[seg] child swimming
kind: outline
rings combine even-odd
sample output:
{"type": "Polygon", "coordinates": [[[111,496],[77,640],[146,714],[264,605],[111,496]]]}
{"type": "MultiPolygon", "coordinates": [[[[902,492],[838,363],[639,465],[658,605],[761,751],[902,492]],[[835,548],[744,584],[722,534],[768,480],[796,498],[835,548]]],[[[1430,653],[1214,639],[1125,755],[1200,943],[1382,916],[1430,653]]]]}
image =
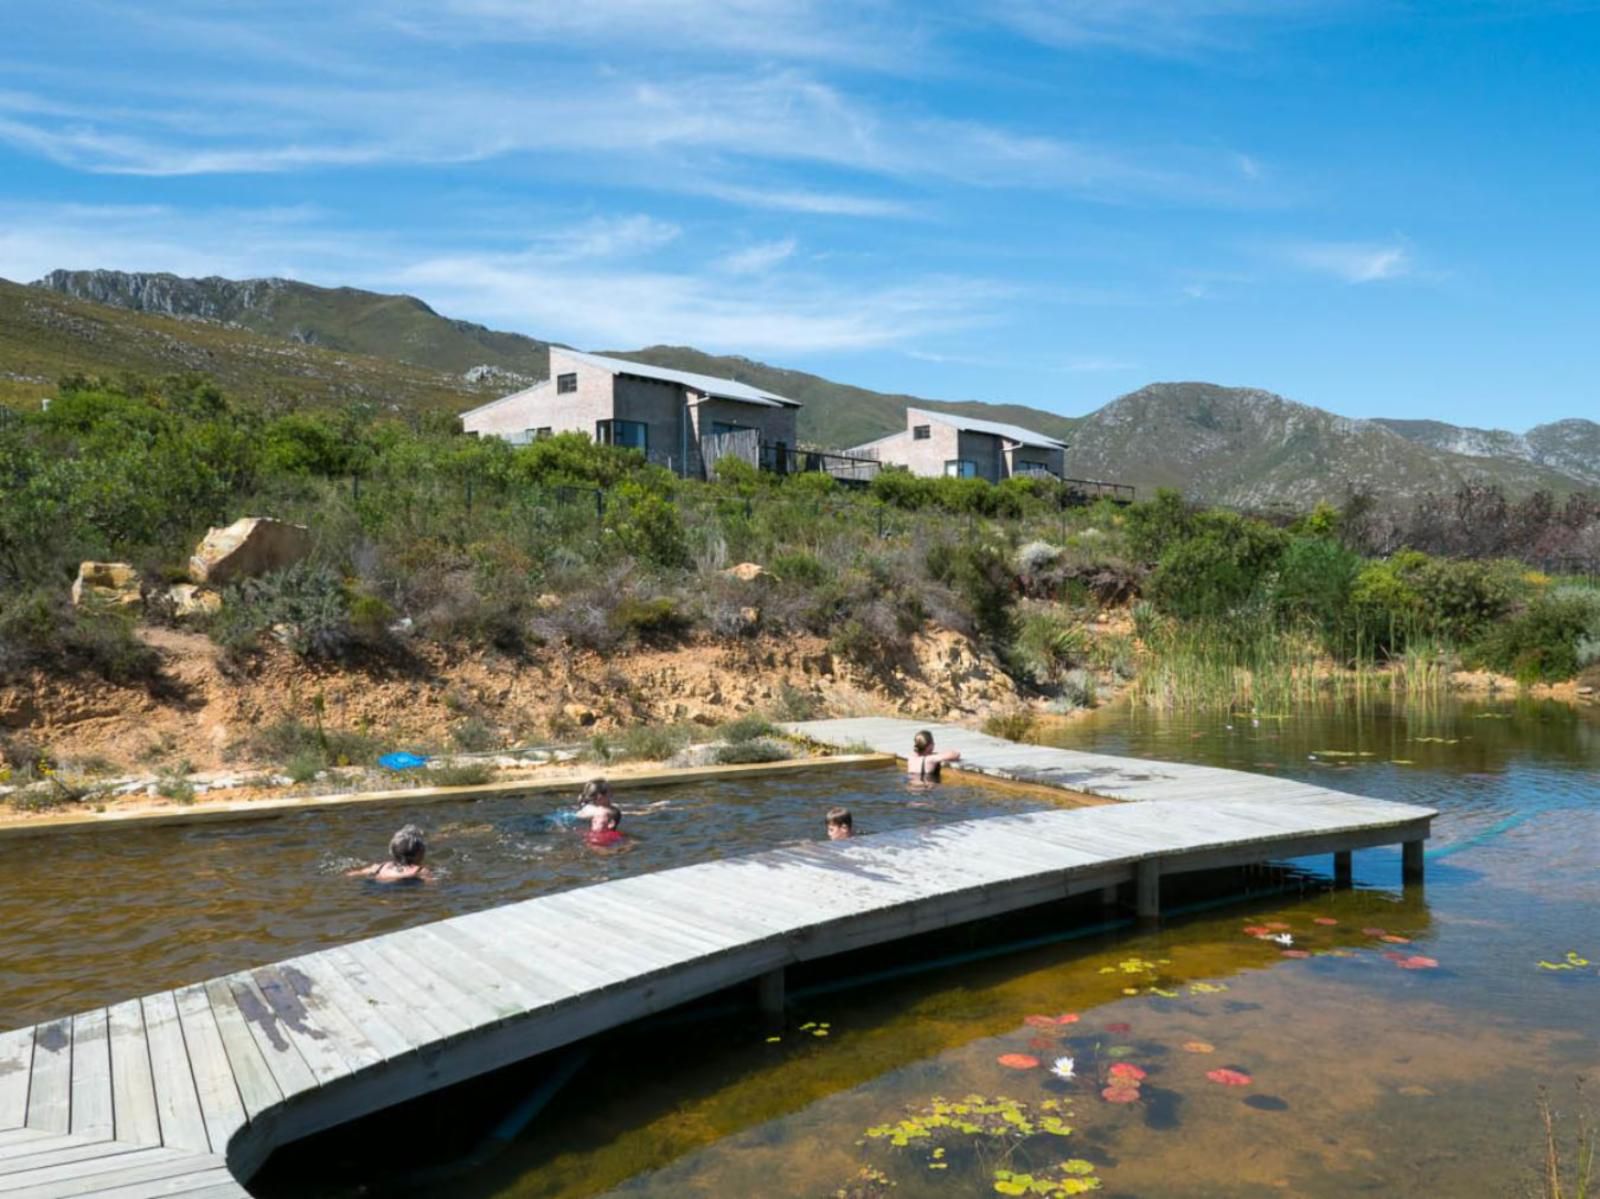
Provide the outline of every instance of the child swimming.
{"type": "Polygon", "coordinates": [[[411,881],[432,881],[434,875],[424,864],[426,845],[424,830],[413,824],[407,824],[395,833],[389,844],[390,860],[347,871],[349,877],[366,877],[381,883],[391,883],[411,881]]]}
{"type": "Polygon", "coordinates": [[[837,806],[826,812],[826,831],[829,841],[853,838],[854,834],[852,815],[848,808],[837,806]]]}
{"type": "Polygon", "coordinates": [[[621,811],[613,806],[606,808],[600,808],[592,819],[590,830],[584,835],[588,844],[597,848],[603,848],[615,846],[625,840],[625,835],[620,832],[621,811]]]}

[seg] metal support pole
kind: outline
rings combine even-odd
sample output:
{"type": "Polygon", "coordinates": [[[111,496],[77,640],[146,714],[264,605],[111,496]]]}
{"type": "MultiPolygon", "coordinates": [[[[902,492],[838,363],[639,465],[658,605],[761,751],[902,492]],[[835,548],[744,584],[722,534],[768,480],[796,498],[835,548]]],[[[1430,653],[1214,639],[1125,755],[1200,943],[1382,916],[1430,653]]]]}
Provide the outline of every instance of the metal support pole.
{"type": "Polygon", "coordinates": [[[1139,862],[1136,868],[1136,915],[1141,922],[1154,922],[1160,918],[1160,859],[1153,858],[1139,862]]]}
{"type": "Polygon", "coordinates": [[[760,976],[756,980],[758,1010],[762,1016],[776,1020],[782,1020],[785,1008],[785,968],[779,967],[760,976]]]}
{"type": "Polygon", "coordinates": [[[1116,884],[1108,884],[1101,888],[1100,897],[1102,906],[1109,909],[1118,906],[1120,887],[1116,884]]]}
{"type": "Polygon", "coordinates": [[[1352,851],[1335,851],[1334,858],[1334,884],[1336,888],[1347,889],[1353,885],[1353,856],[1352,851]]]}
{"type": "Polygon", "coordinates": [[[1424,879],[1424,842],[1420,840],[1405,841],[1402,846],[1402,880],[1406,883],[1421,883],[1424,879]]]}

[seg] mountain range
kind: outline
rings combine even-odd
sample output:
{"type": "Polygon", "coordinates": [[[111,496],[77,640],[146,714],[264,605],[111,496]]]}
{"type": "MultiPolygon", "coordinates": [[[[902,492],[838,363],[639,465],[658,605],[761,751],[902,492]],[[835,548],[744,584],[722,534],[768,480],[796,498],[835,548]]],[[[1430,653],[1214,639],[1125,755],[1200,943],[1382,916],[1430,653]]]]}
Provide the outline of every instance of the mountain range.
{"type": "MultiPolygon", "coordinates": [[[[1025,405],[948,401],[877,392],[740,357],[711,355],[687,346],[601,351],[648,363],[737,379],[802,401],[800,434],[808,442],[836,447],[856,444],[904,427],[904,409],[914,406],[1019,424],[1069,442],[1069,475],[1176,489],[1197,500],[1250,507],[1308,504],[1362,490],[1399,499],[1452,490],[1464,481],[1493,482],[1515,494],[1600,488],[1600,424],[1582,418],[1557,421],[1519,434],[1420,420],[1347,418],[1264,391],[1199,382],[1153,383],[1077,419],[1025,405]]],[[[459,410],[546,376],[549,342],[442,316],[416,297],[316,286],[286,279],[234,280],[92,270],[55,272],[27,287],[0,281],[0,401],[30,403],[64,373],[207,371],[235,395],[274,405],[364,403],[459,410]]]]}

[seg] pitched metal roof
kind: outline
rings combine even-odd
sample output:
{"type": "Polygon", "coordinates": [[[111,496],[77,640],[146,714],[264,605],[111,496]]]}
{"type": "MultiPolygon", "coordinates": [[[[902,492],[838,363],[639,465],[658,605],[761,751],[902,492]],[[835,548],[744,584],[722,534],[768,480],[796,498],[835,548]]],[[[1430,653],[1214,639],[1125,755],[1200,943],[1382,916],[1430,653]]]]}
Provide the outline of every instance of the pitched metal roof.
{"type": "Polygon", "coordinates": [[[936,412],[913,408],[907,408],[907,417],[922,417],[954,427],[962,431],[993,435],[1017,442],[1022,445],[1048,449],[1068,449],[1068,443],[1016,425],[979,419],[950,413],[936,412]]]}
{"type": "Polygon", "coordinates": [[[559,348],[558,353],[607,371],[679,384],[713,397],[774,407],[801,407],[800,402],[733,380],[655,366],[650,364],[559,348]]]}

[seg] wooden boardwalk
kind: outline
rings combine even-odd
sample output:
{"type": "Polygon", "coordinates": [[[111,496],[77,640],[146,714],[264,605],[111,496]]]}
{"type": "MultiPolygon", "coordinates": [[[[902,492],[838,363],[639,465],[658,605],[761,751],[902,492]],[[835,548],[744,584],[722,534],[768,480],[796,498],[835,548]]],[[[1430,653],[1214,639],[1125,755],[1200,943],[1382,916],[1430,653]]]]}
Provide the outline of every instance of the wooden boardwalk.
{"type": "MultiPolygon", "coordinates": [[[[757,980],[764,1003],[781,1005],[783,967],[1130,882],[1142,914],[1156,913],[1161,875],[1327,852],[1347,871],[1351,850],[1401,842],[1408,874],[1420,876],[1420,849],[1434,811],[1240,773],[1022,746],[952,728],[936,730],[942,748],[961,748],[964,768],[1135,801],[980,819],[830,843],[821,841],[608,882],[416,927],[0,1035],[0,1199],[248,1195],[242,1184],[277,1145],[736,984],[757,980]]],[[[795,728],[820,741],[904,751],[917,725],[902,720],[812,722],[795,728]]]]}

